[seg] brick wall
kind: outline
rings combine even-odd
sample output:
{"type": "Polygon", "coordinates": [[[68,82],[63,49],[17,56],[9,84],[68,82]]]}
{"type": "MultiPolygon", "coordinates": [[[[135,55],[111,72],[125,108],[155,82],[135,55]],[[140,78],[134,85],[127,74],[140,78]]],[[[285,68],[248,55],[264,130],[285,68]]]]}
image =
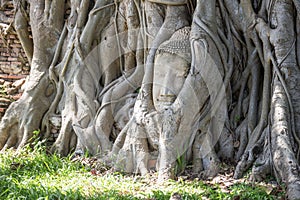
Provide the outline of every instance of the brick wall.
{"type": "Polygon", "coordinates": [[[29,74],[30,67],[27,59],[23,49],[15,31],[13,26],[14,14],[14,9],[13,4],[11,0],[0,0],[0,119],[6,110],[10,103],[19,99],[22,93],[22,85],[24,84],[26,76],[29,74]]]}
{"type": "Polygon", "coordinates": [[[28,61],[24,52],[21,45],[13,26],[14,14],[14,9],[12,1],[7,1],[0,9],[0,74],[29,74],[30,67],[29,66],[28,61]]]}

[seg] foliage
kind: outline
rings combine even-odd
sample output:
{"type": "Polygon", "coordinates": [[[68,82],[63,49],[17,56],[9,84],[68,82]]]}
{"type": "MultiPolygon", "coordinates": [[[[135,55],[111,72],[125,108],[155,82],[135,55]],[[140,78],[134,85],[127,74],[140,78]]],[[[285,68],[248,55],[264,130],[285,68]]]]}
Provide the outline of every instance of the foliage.
{"type": "MultiPolygon", "coordinates": [[[[55,154],[49,155],[43,145],[35,139],[35,146],[31,147],[27,146],[18,152],[10,150],[0,154],[0,199],[119,199],[153,199],[162,200],[169,199],[174,192],[179,193],[183,199],[200,199],[206,197],[210,199],[278,199],[274,194],[268,194],[262,187],[254,187],[248,184],[241,183],[230,186],[225,190],[216,184],[212,185],[198,180],[188,181],[184,181],[180,179],[177,181],[168,181],[161,185],[156,184],[152,177],[134,177],[128,176],[118,173],[110,173],[107,171],[100,175],[95,176],[90,168],[79,162],[72,162],[70,157],[62,158],[55,154]]],[[[36,132],[35,137],[38,136],[38,132],[36,132]]]]}

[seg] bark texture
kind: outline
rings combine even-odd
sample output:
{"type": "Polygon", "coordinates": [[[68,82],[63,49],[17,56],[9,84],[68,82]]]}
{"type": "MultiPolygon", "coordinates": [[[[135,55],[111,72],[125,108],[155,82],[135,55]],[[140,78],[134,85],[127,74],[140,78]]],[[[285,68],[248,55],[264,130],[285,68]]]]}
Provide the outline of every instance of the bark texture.
{"type": "Polygon", "coordinates": [[[230,161],[236,165],[234,177],[239,178],[250,168],[252,168],[251,180],[261,181],[269,174],[273,174],[287,185],[288,199],[297,199],[300,195],[299,160],[300,152],[300,73],[299,68],[300,56],[299,51],[300,45],[300,2],[293,0],[239,0],[185,0],[124,0],[120,1],[106,0],[63,0],[15,0],[16,15],[14,24],[22,45],[31,64],[31,70],[26,89],[21,99],[13,103],[2,118],[0,125],[0,149],[21,148],[29,141],[34,130],[40,129],[43,137],[48,138],[52,126],[60,127],[59,136],[51,149],[64,156],[71,152],[81,154],[85,151],[98,156],[107,164],[117,170],[133,173],[146,174],[157,170],[160,181],[175,177],[187,164],[192,164],[194,172],[202,178],[210,178],[218,173],[220,162],[230,161]],[[30,24],[32,37],[27,29],[30,24]]]}

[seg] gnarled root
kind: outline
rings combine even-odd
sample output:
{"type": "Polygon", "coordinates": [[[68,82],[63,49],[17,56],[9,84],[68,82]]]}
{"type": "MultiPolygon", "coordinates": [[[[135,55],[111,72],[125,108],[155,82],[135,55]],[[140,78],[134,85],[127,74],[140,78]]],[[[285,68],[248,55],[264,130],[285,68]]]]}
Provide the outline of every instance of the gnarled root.
{"type": "Polygon", "coordinates": [[[193,172],[197,174],[200,173],[200,178],[205,179],[209,179],[214,177],[218,174],[219,170],[219,163],[220,163],[219,159],[216,154],[214,149],[214,145],[212,145],[211,137],[209,133],[210,132],[208,132],[204,134],[200,134],[196,136],[193,147],[193,172]]]}
{"type": "Polygon", "coordinates": [[[38,130],[41,121],[44,114],[49,107],[51,99],[49,95],[53,94],[50,90],[45,92],[45,88],[49,85],[49,81],[45,75],[41,74],[40,77],[35,77],[40,80],[38,84],[36,81],[27,83],[28,85],[27,87],[28,89],[18,101],[12,103],[4,115],[0,124],[0,149],[4,150],[10,148],[14,148],[18,149],[22,148],[26,144],[27,144],[33,135],[33,131],[38,130]]]}
{"type": "MultiPolygon", "coordinates": [[[[146,133],[143,127],[138,124],[134,121],[131,121],[126,133],[126,137],[123,144],[121,148],[114,146],[113,151],[114,155],[110,155],[111,159],[115,156],[115,161],[113,164],[115,170],[130,173],[139,173],[143,175],[148,174],[148,146],[147,142],[146,133]]],[[[119,137],[123,137],[123,133],[120,133],[119,137]]],[[[125,138],[121,138],[122,141],[125,138]]]]}

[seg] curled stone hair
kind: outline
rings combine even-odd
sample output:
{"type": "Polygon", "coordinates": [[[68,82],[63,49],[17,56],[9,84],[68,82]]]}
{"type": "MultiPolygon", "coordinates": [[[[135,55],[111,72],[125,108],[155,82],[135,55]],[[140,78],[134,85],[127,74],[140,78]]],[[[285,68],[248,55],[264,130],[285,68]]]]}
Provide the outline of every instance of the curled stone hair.
{"type": "Polygon", "coordinates": [[[189,27],[185,27],[178,30],[172,35],[170,39],[162,43],[159,47],[157,53],[158,54],[166,53],[175,54],[181,57],[186,60],[190,63],[191,61],[191,47],[189,37],[190,39],[190,32],[191,28],[189,27]]]}

